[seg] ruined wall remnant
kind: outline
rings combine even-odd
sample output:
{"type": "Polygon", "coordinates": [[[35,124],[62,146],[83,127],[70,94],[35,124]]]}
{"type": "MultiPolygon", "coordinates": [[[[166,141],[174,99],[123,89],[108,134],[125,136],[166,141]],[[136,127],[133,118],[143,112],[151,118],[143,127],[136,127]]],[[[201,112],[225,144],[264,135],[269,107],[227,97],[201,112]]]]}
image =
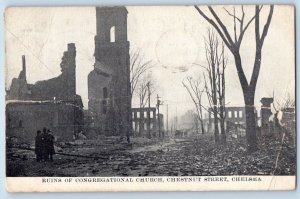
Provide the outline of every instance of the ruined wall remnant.
{"type": "Polygon", "coordinates": [[[269,131],[269,119],[272,114],[271,109],[271,104],[273,103],[274,99],[272,98],[263,98],[259,101],[262,103],[261,110],[261,123],[262,133],[270,132],[269,131]]]}
{"type": "Polygon", "coordinates": [[[26,77],[26,69],[25,56],[23,56],[23,61],[22,70],[18,78],[14,78],[12,81],[11,87],[7,94],[7,99],[10,100],[53,100],[53,98],[65,100],[68,99],[72,99],[76,94],[76,65],[75,61],[76,55],[76,48],[74,43],[70,43],[67,50],[63,54],[62,60],[60,65],[62,73],[57,77],[50,79],[36,82],[35,84],[27,84],[26,77]]]}
{"type": "Polygon", "coordinates": [[[32,99],[38,100],[42,100],[53,99],[54,97],[57,99],[69,99],[76,95],[76,71],[75,73],[76,67],[75,59],[76,57],[76,50],[75,45],[74,43],[70,43],[69,45],[68,43],[68,49],[63,54],[63,56],[60,64],[61,70],[62,73],[57,77],[47,80],[37,82],[36,84],[32,86],[32,99]]]}
{"type": "Polygon", "coordinates": [[[54,78],[37,82],[34,84],[28,84],[26,78],[26,67],[25,56],[22,57],[22,70],[18,78],[13,78],[11,86],[6,95],[7,102],[6,109],[6,117],[7,135],[20,137],[26,139],[32,140],[37,130],[41,130],[43,127],[52,128],[55,135],[64,139],[72,139],[73,135],[81,131],[83,124],[83,106],[81,97],[76,94],[76,64],[75,60],[76,56],[76,48],[74,43],[69,43],[67,50],[63,54],[60,66],[61,68],[61,74],[54,78]]]}
{"type": "Polygon", "coordinates": [[[95,61],[94,70],[88,75],[88,87],[89,111],[94,115],[95,125],[99,132],[111,135],[125,135],[132,129],[131,118],[131,104],[129,54],[129,43],[127,40],[127,11],[125,7],[96,7],[96,16],[97,34],[95,37],[95,61]]]}
{"type": "Polygon", "coordinates": [[[26,100],[30,98],[31,93],[30,89],[30,85],[27,84],[26,75],[26,62],[25,55],[23,55],[22,58],[22,69],[18,77],[19,78],[13,78],[12,81],[10,89],[7,91],[6,95],[6,99],[22,100],[26,100]]]}
{"type": "MultiPolygon", "coordinates": [[[[226,116],[225,120],[225,124],[226,132],[230,131],[234,131],[236,128],[237,127],[244,129],[245,129],[246,119],[245,107],[225,107],[226,116]]],[[[214,127],[213,123],[214,121],[212,111],[211,112],[210,110],[211,114],[209,114],[208,123],[208,132],[214,132],[214,127]]],[[[257,115],[256,113],[255,111],[255,115],[257,115]]],[[[244,132],[243,134],[245,134],[244,132]]]]}
{"type": "Polygon", "coordinates": [[[148,108],[132,108],[132,116],[133,132],[135,136],[146,137],[155,137],[157,132],[158,132],[157,124],[156,109],[155,107],[152,107],[148,108]]]}
{"type": "Polygon", "coordinates": [[[83,120],[83,116],[82,109],[74,107],[74,104],[68,103],[61,101],[58,102],[54,101],[46,101],[42,102],[34,101],[18,101],[7,104],[6,109],[6,125],[7,129],[6,133],[8,137],[17,137],[23,140],[28,141],[32,141],[36,135],[36,130],[41,130],[45,127],[51,129],[55,137],[60,141],[69,141],[73,139],[73,135],[77,132],[82,131],[83,120]]]}

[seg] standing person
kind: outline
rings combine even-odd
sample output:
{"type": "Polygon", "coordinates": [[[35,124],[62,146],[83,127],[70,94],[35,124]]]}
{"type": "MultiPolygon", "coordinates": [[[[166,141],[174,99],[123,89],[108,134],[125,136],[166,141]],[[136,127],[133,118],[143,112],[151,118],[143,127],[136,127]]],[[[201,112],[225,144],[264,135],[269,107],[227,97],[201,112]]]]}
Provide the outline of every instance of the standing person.
{"type": "Polygon", "coordinates": [[[39,130],[38,129],[37,134],[35,138],[35,147],[36,161],[38,162],[42,161],[42,140],[41,131],[39,130]]]}
{"type": "Polygon", "coordinates": [[[41,147],[42,161],[47,161],[48,159],[48,153],[47,148],[48,148],[47,144],[48,145],[47,139],[48,135],[47,137],[47,130],[45,126],[43,129],[43,131],[41,135],[42,140],[41,143],[41,147]]]}
{"type": "Polygon", "coordinates": [[[47,155],[51,162],[52,160],[53,162],[53,154],[55,154],[54,143],[54,137],[51,133],[51,131],[52,130],[48,129],[47,134],[47,155]]]}

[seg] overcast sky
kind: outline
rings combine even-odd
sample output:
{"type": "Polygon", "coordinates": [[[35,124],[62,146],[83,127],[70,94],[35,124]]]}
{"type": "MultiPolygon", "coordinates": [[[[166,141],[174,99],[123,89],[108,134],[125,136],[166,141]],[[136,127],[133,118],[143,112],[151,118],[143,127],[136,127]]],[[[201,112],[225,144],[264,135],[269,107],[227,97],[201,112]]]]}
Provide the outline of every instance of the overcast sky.
{"type": "MultiPolygon", "coordinates": [[[[82,97],[85,108],[87,108],[88,97],[87,92],[87,76],[93,68],[94,61],[94,37],[96,33],[96,25],[95,8],[91,7],[63,8],[14,8],[6,11],[6,89],[8,89],[13,77],[17,77],[22,67],[21,62],[21,56],[26,54],[27,70],[27,81],[30,83],[51,78],[59,75],[61,58],[69,43],[75,43],[77,50],[76,64],[77,92],[82,97]]],[[[165,103],[161,110],[165,113],[167,103],[170,117],[176,114],[181,115],[189,109],[193,110],[194,106],[188,94],[182,85],[182,81],[188,76],[196,78],[201,77],[203,69],[193,63],[206,65],[204,43],[204,38],[207,34],[207,30],[210,26],[197,12],[192,6],[173,7],[161,6],[163,7],[127,7],[128,12],[128,38],[132,52],[140,48],[144,61],[151,60],[155,65],[152,72],[157,87],[155,97],[157,93],[165,103]]],[[[288,94],[294,96],[295,79],[294,26],[294,13],[292,7],[284,6],[275,6],[273,17],[263,48],[261,69],[257,85],[255,104],[260,107],[259,99],[263,97],[271,97],[275,92],[275,98],[279,99],[284,97],[288,94]]],[[[244,106],[242,93],[231,52],[227,51],[228,59],[228,65],[226,71],[226,103],[230,106],[244,106]]],[[[242,60],[246,74],[249,80],[252,71],[255,53],[254,22],[245,35],[241,48],[242,60]]],[[[232,18],[227,15],[222,6],[214,8],[231,32],[233,31],[232,18]]],[[[264,6],[262,12],[261,27],[265,22],[270,7],[264,6]]],[[[254,13],[254,7],[246,6],[245,11],[247,21],[254,13]]],[[[236,12],[240,14],[240,7],[236,6],[236,12]]],[[[232,6],[228,6],[227,10],[232,10],[232,6]]],[[[202,9],[207,13],[206,8],[202,9]]]]}

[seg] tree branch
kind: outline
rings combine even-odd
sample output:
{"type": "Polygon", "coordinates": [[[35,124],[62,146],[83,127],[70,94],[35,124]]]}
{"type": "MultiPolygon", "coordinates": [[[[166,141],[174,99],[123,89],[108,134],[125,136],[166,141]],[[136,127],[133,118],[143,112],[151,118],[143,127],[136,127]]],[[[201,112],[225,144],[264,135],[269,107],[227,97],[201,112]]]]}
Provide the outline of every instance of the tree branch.
{"type": "MultiPolygon", "coordinates": [[[[244,35],[247,29],[252,22],[260,12],[263,6],[260,6],[259,10],[257,11],[259,12],[255,12],[255,14],[248,22],[245,27],[245,28],[241,28],[242,31],[241,32],[239,37],[237,45],[239,49],[244,35]]],[[[243,11],[243,15],[244,15],[244,11],[243,11]]],[[[242,6],[242,11],[243,9],[243,8],[242,6]]],[[[241,26],[242,27],[242,23],[241,26]]]]}
{"type": "MultiPolygon", "coordinates": [[[[250,86],[251,90],[255,90],[259,74],[261,65],[261,52],[264,40],[267,34],[271,21],[273,13],[274,7],[274,5],[270,5],[270,9],[266,24],[265,23],[262,35],[261,37],[260,34],[259,29],[260,23],[259,18],[259,14],[256,15],[255,23],[255,27],[256,45],[256,52],[254,65],[249,86],[250,86]]],[[[257,5],[256,7],[256,13],[260,12],[259,11],[259,9],[257,5]]]]}
{"type": "Polygon", "coordinates": [[[215,28],[226,45],[230,50],[232,47],[230,43],[226,38],[216,23],[211,19],[204,14],[199,7],[195,5],[194,8],[195,6],[195,8],[201,16],[215,28]]]}
{"type": "Polygon", "coordinates": [[[233,42],[229,33],[226,27],[215,12],[211,6],[208,6],[209,9],[212,14],[222,29],[230,45],[230,46],[234,47],[234,42],[233,42]]]}
{"type": "Polygon", "coordinates": [[[231,16],[240,22],[241,22],[241,19],[236,16],[235,14],[231,14],[224,6],[223,8],[227,13],[230,17],[231,16]]]}

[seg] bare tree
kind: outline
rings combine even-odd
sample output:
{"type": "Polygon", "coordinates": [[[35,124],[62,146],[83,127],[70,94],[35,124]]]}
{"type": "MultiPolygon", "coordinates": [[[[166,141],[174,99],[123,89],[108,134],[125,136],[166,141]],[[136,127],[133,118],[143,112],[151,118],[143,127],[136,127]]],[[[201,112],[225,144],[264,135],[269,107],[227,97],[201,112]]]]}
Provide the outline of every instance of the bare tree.
{"type": "Polygon", "coordinates": [[[210,107],[210,111],[211,110],[213,114],[214,124],[214,129],[215,143],[219,143],[219,127],[218,112],[218,108],[217,87],[217,81],[216,70],[218,59],[217,51],[218,43],[218,39],[216,38],[214,33],[209,29],[208,32],[208,40],[206,40],[205,45],[206,53],[207,67],[205,67],[207,71],[209,83],[205,75],[203,75],[205,82],[205,88],[210,107]]]}
{"type": "MultiPolygon", "coordinates": [[[[196,134],[199,134],[199,119],[198,114],[193,112],[192,115],[192,117],[194,121],[194,126],[196,127],[194,127],[196,131],[196,134]]],[[[204,134],[204,131],[202,131],[202,134],[204,134]]]]}
{"type": "Polygon", "coordinates": [[[138,50],[134,53],[132,54],[130,62],[131,63],[130,68],[130,74],[131,92],[131,97],[133,96],[133,92],[134,93],[139,82],[139,81],[143,75],[144,74],[153,67],[152,61],[144,61],[139,50],[138,50]]]}
{"type": "Polygon", "coordinates": [[[140,78],[139,82],[137,84],[136,92],[139,98],[139,104],[140,108],[145,108],[147,104],[151,98],[152,95],[155,91],[155,82],[151,74],[152,73],[147,73],[149,74],[145,74],[141,77],[140,78]]]}
{"type": "MultiPolygon", "coordinates": [[[[155,83],[151,73],[149,73],[141,76],[140,75],[139,81],[137,84],[136,92],[139,98],[139,105],[140,109],[145,108],[147,105],[147,103],[150,107],[150,102],[152,94],[155,92],[155,83]]],[[[140,116],[140,120],[139,125],[140,126],[139,131],[139,135],[141,135],[143,130],[141,127],[142,127],[145,125],[142,121],[142,116],[140,116]]],[[[148,123],[149,127],[150,125],[149,121],[148,123]]]]}
{"type": "Polygon", "coordinates": [[[227,59],[224,53],[224,43],[221,44],[221,50],[219,45],[219,41],[215,33],[210,29],[208,29],[208,35],[206,40],[205,38],[205,43],[206,57],[207,65],[202,67],[207,71],[203,75],[204,80],[205,84],[205,89],[210,108],[208,112],[213,114],[214,124],[214,128],[215,142],[218,143],[219,141],[219,123],[221,128],[221,143],[226,143],[225,126],[225,116],[226,118],[225,109],[225,70],[227,63],[227,59]]]}
{"type": "MultiPolygon", "coordinates": [[[[205,133],[204,127],[203,116],[203,109],[205,109],[205,108],[202,104],[202,96],[204,92],[204,88],[201,88],[201,84],[200,80],[193,80],[192,77],[187,77],[187,82],[186,84],[183,80],[182,83],[184,87],[185,87],[189,94],[196,108],[197,118],[198,121],[200,121],[202,135],[203,134],[205,133]]],[[[197,121],[196,126],[198,126],[198,122],[197,121]]],[[[198,131],[198,127],[196,127],[197,129],[198,131]]]]}
{"type": "Polygon", "coordinates": [[[227,64],[227,57],[225,57],[224,50],[224,43],[222,43],[221,49],[221,53],[219,57],[219,59],[217,59],[217,79],[217,87],[218,105],[218,110],[219,110],[218,114],[220,123],[221,131],[221,143],[226,143],[226,136],[225,131],[226,133],[225,126],[226,113],[225,100],[225,71],[227,64]]]}
{"type": "Polygon", "coordinates": [[[287,94],[283,97],[279,99],[276,99],[276,101],[273,93],[273,97],[275,101],[273,104],[273,107],[276,112],[281,111],[282,111],[288,108],[295,107],[295,99],[293,96],[292,98],[290,94],[287,94]]]}
{"type": "Polygon", "coordinates": [[[138,87],[137,93],[139,97],[139,106],[140,108],[144,108],[146,106],[147,102],[147,82],[145,81],[141,81],[139,86],[138,87]]]}
{"type": "Polygon", "coordinates": [[[233,31],[234,39],[230,34],[227,28],[224,24],[211,6],[208,6],[209,12],[212,14],[213,18],[208,17],[199,7],[195,5],[194,7],[202,17],[214,27],[222,39],[225,44],[231,52],[234,57],[236,67],[243,93],[245,105],[246,115],[246,129],[248,149],[249,152],[253,152],[258,149],[257,144],[256,126],[255,113],[254,100],[257,82],[260,70],[262,56],[261,56],[263,44],[269,28],[273,14],[274,6],[270,5],[269,13],[261,34],[260,27],[260,13],[263,7],[264,6],[255,5],[255,13],[246,23],[245,18],[245,14],[243,6],[241,6],[241,11],[242,15],[240,17],[236,15],[235,7],[233,7],[233,14],[224,8],[225,11],[232,17],[234,26],[233,31]],[[249,83],[244,72],[242,61],[240,53],[240,49],[245,33],[249,26],[255,20],[255,40],[256,44],[255,55],[255,59],[251,78],[249,83]]]}
{"type": "MultiPolygon", "coordinates": [[[[139,97],[140,104],[140,108],[145,106],[146,100],[145,102],[146,97],[147,89],[145,85],[142,85],[146,83],[145,82],[144,79],[142,82],[140,81],[143,77],[153,66],[152,62],[151,60],[145,61],[142,56],[140,50],[136,50],[134,53],[130,53],[132,54],[130,58],[130,83],[131,87],[130,100],[132,104],[132,102],[133,96],[136,91],[136,90],[138,86],[138,90],[137,93],[139,97]]],[[[141,131],[141,127],[139,131],[140,133],[141,131]]],[[[140,128],[141,126],[141,121],[140,123],[140,128]]]]}

